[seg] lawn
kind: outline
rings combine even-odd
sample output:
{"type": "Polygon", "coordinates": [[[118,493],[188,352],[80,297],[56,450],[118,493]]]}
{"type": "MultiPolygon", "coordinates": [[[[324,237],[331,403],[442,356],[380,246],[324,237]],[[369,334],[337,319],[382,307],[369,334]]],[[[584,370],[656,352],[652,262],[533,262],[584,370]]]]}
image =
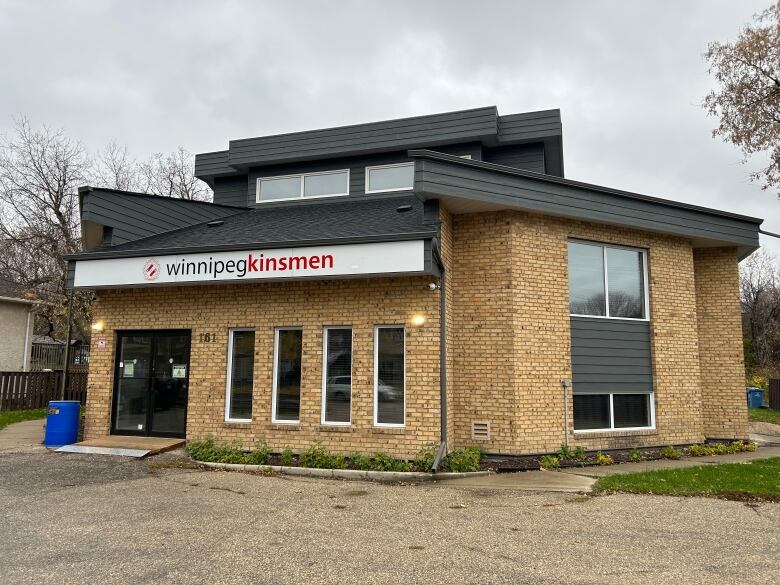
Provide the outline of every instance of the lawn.
{"type": "Polygon", "coordinates": [[[45,407],[40,409],[5,411],[0,412],[0,429],[2,429],[10,424],[24,421],[40,419],[44,418],[46,413],[45,407]]]}
{"type": "Polygon", "coordinates": [[[658,470],[640,473],[618,474],[600,478],[594,488],[600,492],[620,492],[683,496],[698,496],[713,497],[737,500],[748,500],[757,499],[773,501],[780,501],[780,457],[752,461],[741,464],[725,464],[707,465],[687,468],[658,470]]]}
{"type": "Polygon", "coordinates": [[[749,417],[751,421],[774,423],[780,425],[780,411],[763,408],[749,408],[749,417]]]}

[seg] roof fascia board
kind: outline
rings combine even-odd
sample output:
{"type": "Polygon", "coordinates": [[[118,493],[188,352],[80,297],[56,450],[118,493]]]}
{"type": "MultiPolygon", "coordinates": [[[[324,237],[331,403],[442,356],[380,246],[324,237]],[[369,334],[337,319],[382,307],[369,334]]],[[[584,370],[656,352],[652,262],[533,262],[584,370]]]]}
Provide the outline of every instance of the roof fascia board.
{"type": "Polygon", "coordinates": [[[517,176],[543,183],[558,184],[577,189],[603,193],[620,197],[653,203],[661,206],[679,208],[716,216],[725,217],[759,225],[764,221],[763,219],[705,207],[611,188],[572,180],[561,177],[528,171],[481,161],[470,160],[428,150],[410,150],[408,155],[412,158],[438,160],[458,165],[517,176]]]}
{"type": "Polygon", "coordinates": [[[152,248],[126,251],[118,250],[110,250],[78,253],[65,256],[66,260],[73,261],[97,259],[141,257],[151,255],[179,254],[209,252],[236,251],[254,249],[300,248],[318,246],[401,241],[414,240],[426,240],[435,237],[436,230],[396,234],[308,240],[260,242],[250,242],[225,245],[195,246],[172,248],[152,248]]]}

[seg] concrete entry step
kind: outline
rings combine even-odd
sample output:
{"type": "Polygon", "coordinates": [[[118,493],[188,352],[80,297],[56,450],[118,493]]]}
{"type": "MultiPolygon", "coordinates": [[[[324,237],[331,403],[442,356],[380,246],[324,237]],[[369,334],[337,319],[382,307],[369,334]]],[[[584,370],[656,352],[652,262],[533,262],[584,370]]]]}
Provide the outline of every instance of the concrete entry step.
{"type": "Polygon", "coordinates": [[[173,438],[145,437],[113,435],[83,441],[72,445],[63,446],[55,450],[59,452],[111,455],[139,458],[179,448],[185,444],[185,440],[173,438]]]}

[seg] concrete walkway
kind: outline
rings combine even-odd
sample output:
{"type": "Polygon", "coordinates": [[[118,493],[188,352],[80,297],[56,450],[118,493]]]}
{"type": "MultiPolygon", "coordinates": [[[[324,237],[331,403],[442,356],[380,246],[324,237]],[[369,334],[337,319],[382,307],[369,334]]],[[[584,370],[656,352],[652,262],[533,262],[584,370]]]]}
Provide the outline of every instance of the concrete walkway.
{"type": "Polygon", "coordinates": [[[44,419],[39,419],[11,424],[0,431],[0,453],[15,452],[27,452],[46,448],[43,446],[44,434],[44,419]]]}

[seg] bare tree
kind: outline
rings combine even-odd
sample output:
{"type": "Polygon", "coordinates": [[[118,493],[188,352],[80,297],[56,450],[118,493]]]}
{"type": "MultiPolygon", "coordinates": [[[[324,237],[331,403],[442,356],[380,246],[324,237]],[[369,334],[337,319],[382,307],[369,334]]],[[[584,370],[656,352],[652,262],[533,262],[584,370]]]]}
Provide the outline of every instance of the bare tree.
{"type": "MultiPolygon", "coordinates": [[[[66,137],[62,131],[47,128],[33,129],[26,118],[19,118],[11,134],[0,137],[0,238],[3,242],[0,257],[0,274],[27,290],[32,291],[47,304],[41,314],[47,323],[49,333],[61,328],[67,263],[63,256],[78,251],[80,247],[77,187],[85,182],[91,160],[82,144],[66,137]]],[[[85,328],[82,321],[77,327],[85,328]]]]}
{"type": "Polygon", "coordinates": [[[139,165],[140,174],[144,182],[143,191],[169,197],[200,201],[210,201],[212,194],[208,186],[194,176],[194,156],[183,147],[179,147],[175,152],[166,155],[159,153],[154,154],[139,165]]]}
{"type": "Polygon", "coordinates": [[[762,181],[764,189],[780,186],[780,0],[755,17],[755,22],[745,26],[734,43],[712,42],[705,56],[720,87],[706,95],[703,104],[708,113],[720,119],[719,127],[713,131],[713,136],[718,136],[739,147],[747,158],[756,153],[768,153],[770,163],[763,169],[751,174],[751,179],[762,181]]]}
{"type": "Polygon", "coordinates": [[[96,186],[127,191],[139,191],[143,189],[143,182],[137,161],[130,156],[126,145],[120,145],[115,142],[111,142],[101,151],[97,153],[93,164],[91,181],[96,186]]]}
{"type": "Polygon", "coordinates": [[[744,332],[746,365],[750,371],[764,371],[776,369],[780,355],[780,273],[774,257],[761,248],[740,264],[740,285],[744,332]]]}

